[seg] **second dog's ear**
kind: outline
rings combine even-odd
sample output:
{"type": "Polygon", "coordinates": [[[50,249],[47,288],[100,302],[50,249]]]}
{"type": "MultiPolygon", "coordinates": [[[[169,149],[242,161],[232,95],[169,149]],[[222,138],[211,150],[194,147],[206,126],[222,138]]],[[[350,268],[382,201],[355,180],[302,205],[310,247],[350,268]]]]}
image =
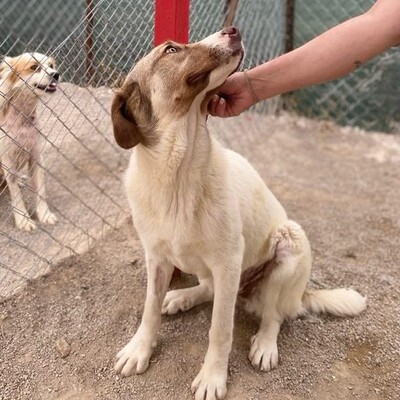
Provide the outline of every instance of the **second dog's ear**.
{"type": "Polygon", "coordinates": [[[4,58],[4,59],[0,61],[0,79],[4,78],[5,72],[5,71],[9,69],[9,67],[6,61],[7,59],[7,57],[4,58]]]}
{"type": "Polygon", "coordinates": [[[111,116],[114,132],[115,139],[119,146],[125,149],[129,149],[137,145],[143,138],[143,134],[140,129],[140,126],[143,122],[141,106],[142,101],[138,83],[136,82],[131,82],[127,85],[125,85],[115,94],[111,109],[111,116]]]}

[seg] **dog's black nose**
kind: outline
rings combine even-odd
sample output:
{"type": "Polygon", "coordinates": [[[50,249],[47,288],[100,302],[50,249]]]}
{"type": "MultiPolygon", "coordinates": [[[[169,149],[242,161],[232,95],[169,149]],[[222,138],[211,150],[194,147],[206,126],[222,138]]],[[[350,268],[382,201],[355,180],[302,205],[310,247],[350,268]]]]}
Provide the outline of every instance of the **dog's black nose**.
{"type": "Polygon", "coordinates": [[[50,76],[54,79],[52,80],[58,81],[59,79],[59,73],[57,72],[53,72],[55,73],[51,73],[50,76]]]}

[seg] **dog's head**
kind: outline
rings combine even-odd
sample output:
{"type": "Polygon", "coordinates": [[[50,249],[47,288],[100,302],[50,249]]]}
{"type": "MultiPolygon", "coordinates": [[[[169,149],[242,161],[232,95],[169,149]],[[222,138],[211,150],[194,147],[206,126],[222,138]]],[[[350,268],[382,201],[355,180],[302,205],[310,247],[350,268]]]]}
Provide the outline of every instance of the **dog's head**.
{"type": "Polygon", "coordinates": [[[237,70],[243,56],[243,50],[239,31],[233,27],[229,27],[206,38],[200,42],[184,45],[169,41],[157,47],[137,63],[127,77],[122,87],[115,95],[112,106],[112,119],[115,138],[119,146],[127,149],[135,146],[140,142],[145,145],[149,145],[158,139],[154,133],[156,126],[186,115],[192,107],[196,107],[201,113],[206,114],[206,104],[213,91],[219,87],[231,73],[237,70]]]}
{"type": "Polygon", "coordinates": [[[56,90],[59,79],[59,74],[55,66],[55,62],[53,58],[39,53],[26,53],[15,57],[5,57],[3,61],[0,65],[0,80],[1,84],[0,91],[4,93],[17,91],[26,89],[27,92],[33,93],[39,96],[46,92],[52,93],[56,90]]]}

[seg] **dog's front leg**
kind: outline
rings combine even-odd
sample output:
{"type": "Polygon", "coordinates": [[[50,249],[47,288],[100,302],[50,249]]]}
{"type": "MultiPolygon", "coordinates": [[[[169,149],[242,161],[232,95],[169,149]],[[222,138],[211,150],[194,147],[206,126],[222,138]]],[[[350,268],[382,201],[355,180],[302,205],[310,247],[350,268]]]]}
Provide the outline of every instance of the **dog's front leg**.
{"type": "MultiPolygon", "coordinates": [[[[9,189],[11,200],[11,204],[15,221],[16,227],[23,230],[30,231],[36,229],[36,224],[30,217],[27,211],[23,200],[21,191],[17,181],[17,171],[13,170],[9,167],[3,167],[4,177],[7,183],[9,189]]],[[[2,160],[3,164],[8,166],[12,166],[13,164],[12,160],[4,157],[2,160]]]]}
{"type": "Polygon", "coordinates": [[[161,321],[161,307],[170,282],[173,270],[173,266],[165,261],[161,262],[153,260],[147,260],[147,272],[148,278],[147,287],[147,291],[143,315],[141,323],[136,333],[128,343],[117,355],[117,362],[115,366],[115,370],[125,376],[130,376],[135,372],[138,374],[145,372],[148,368],[150,359],[157,342],[157,333],[159,329],[161,321]]]}
{"type": "Polygon", "coordinates": [[[195,392],[195,400],[206,400],[224,399],[227,391],[226,387],[227,375],[228,361],[232,343],[235,304],[239,286],[242,257],[241,251],[229,264],[221,265],[216,264],[216,271],[213,271],[214,289],[214,301],[211,328],[209,334],[209,345],[202,368],[192,384],[192,391],[195,392]]]}
{"type": "MultiPolygon", "coordinates": [[[[44,172],[41,166],[39,166],[35,159],[32,158],[30,161],[30,169],[32,177],[32,186],[34,190],[36,199],[36,213],[39,221],[43,223],[52,224],[56,223],[57,219],[55,215],[51,212],[45,199],[46,193],[45,194],[44,172]]],[[[43,162],[39,156],[38,160],[42,165],[43,162]]]]}

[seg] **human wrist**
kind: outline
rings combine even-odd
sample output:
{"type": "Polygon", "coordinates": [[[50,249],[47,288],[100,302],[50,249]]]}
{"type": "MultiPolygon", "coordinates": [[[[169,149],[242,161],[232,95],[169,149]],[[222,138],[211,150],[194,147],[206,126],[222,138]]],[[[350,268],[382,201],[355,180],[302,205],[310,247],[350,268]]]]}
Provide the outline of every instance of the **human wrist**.
{"type": "Polygon", "coordinates": [[[253,105],[259,102],[260,100],[256,93],[247,69],[246,68],[243,72],[245,83],[247,90],[253,102],[253,105]]]}

